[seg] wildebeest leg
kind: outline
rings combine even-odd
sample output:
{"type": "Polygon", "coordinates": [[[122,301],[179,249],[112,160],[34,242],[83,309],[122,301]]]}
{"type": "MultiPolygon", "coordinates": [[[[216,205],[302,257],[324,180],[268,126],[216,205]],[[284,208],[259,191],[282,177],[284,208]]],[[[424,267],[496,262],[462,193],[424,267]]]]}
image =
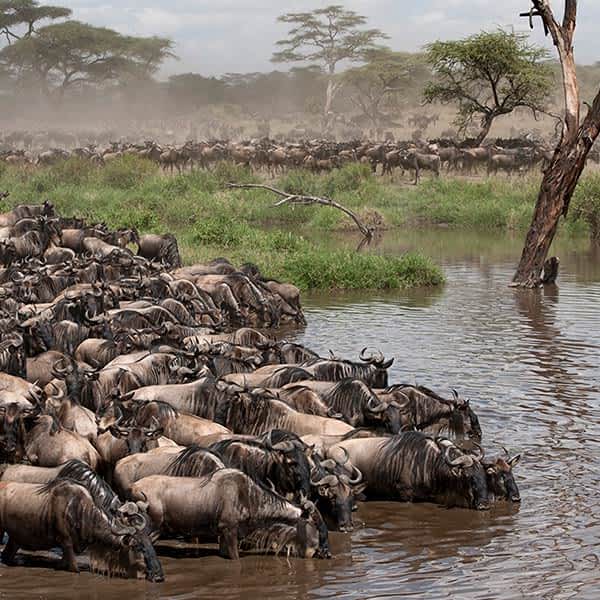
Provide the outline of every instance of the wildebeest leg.
{"type": "Polygon", "coordinates": [[[13,565],[15,562],[15,557],[20,547],[14,541],[10,536],[8,542],[2,552],[1,557],[2,562],[7,565],[13,565]]]}
{"type": "Polygon", "coordinates": [[[235,560],[239,560],[238,537],[238,533],[237,528],[231,528],[229,529],[222,529],[220,532],[220,537],[219,541],[220,547],[220,552],[221,556],[235,560]]]}
{"type": "Polygon", "coordinates": [[[65,541],[61,545],[63,551],[63,555],[61,563],[61,567],[69,571],[78,573],[79,569],[77,565],[76,556],[74,551],[73,544],[65,541]]]}

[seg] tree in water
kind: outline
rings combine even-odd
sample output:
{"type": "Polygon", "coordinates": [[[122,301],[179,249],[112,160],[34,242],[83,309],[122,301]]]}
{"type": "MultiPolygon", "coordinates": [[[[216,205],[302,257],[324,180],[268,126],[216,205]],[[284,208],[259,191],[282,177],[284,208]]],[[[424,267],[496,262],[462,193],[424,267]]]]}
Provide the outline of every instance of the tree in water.
{"type": "Polygon", "coordinates": [[[437,41],[426,46],[426,56],[435,78],[425,86],[424,95],[426,102],[457,103],[458,112],[455,123],[463,133],[478,118],[482,124],[476,140],[479,145],[488,135],[495,118],[509,114],[519,107],[530,109],[535,118],[544,110],[552,88],[552,70],[547,62],[548,54],[546,50],[529,44],[525,35],[500,30],[493,32],[484,32],[456,41],[437,41]]]}
{"type": "Polygon", "coordinates": [[[273,54],[272,62],[302,62],[317,63],[325,69],[328,77],[325,102],[323,112],[326,123],[329,123],[333,102],[342,84],[336,77],[336,68],[341,61],[363,62],[365,52],[377,48],[377,41],[389,37],[378,29],[361,29],[366,22],[366,18],[339,5],[332,5],[325,8],[302,13],[288,13],[279,17],[278,21],[292,25],[287,38],[276,42],[283,49],[273,54]]]}
{"type": "MultiPolygon", "coordinates": [[[[600,89],[597,93],[591,105],[587,104],[587,114],[582,120],[580,112],[580,91],[578,85],[573,45],[577,13],[577,0],[565,0],[563,20],[559,23],[556,19],[549,0],[532,0],[531,12],[522,14],[529,17],[532,27],[534,17],[541,17],[547,34],[549,33],[558,52],[562,73],[565,106],[561,134],[552,159],[544,171],[531,225],[526,238],[520,261],[513,279],[513,286],[533,288],[545,282],[544,265],[561,217],[567,215],[570,202],[586,162],[588,154],[600,132],[600,89]]],[[[557,265],[554,261],[552,269],[557,270],[557,265]]]]}

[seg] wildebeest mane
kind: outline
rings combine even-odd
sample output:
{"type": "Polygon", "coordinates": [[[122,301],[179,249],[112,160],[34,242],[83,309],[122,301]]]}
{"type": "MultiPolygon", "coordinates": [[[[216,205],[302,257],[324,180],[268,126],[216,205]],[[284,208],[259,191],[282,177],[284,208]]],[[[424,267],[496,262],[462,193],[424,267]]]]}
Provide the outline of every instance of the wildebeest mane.
{"type": "Polygon", "coordinates": [[[223,469],[225,465],[219,456],[209,449],[194,444],[189,446],[180,452],[173,458],[164,471],[165,475],[176,477],[206,477],[210,478],[216,471],[223,469]]]}
{"type": "Polygon", "coordinates": [[[146,403],[141,403],[136,407],[134,420],[138,425],[143,426],[147,425],[147,423],[152,417],[156,417],[161,423],[164,418],[169,420],[176,419],[179,415],[179,411],[175,408],[166,402],[158,400],[154,400],[146,403]],[[139,419],[145,410],[149,411],[150,415],[143,420],[140,424],[139,419]],[[156,407],[155,411],[150,409],[156,407]]]}
{"type": "Polygon", "coordinates": [[[297,527],[284,523],[276,523],[264,529],[256,529],[243,538],[240,543],[241,549],[247,552],[268,553],[277,556],[281,554],[294,557],[298,556],[298,549],[296,543],[297,527]]]}
{"type": "Polygon", "coordinates": [[[273,402],[266,398],[255,396],[251,397],[247,393],[229,397],[218,405],[214,421],[238,433],[243,433],[259,435],[271,428],[274,421],[277,422],[278,415],[273,402]],[[240,431],[240,424],[244,425],[244,431],[240,431]]]}
{"type": "Polygon", "coordinates": [[[81,485],[86,488],[92,497],[97,507],[108,513],[116,509],[121,503],[117,495],[107,483],[87,464],[77,459],[67,461],[56,476],[56,480],[71,480],[81,485]]]}
{"type": "Polygon", "coordinates": [[[325,403],[337,412],[343,413],[345,416],[350,417],[355,414],[362,414],[369,401],[373,399],[377,402],[377,398],[369,387],[363,382],[357,379],[347,378],[342,380],[326,392],[323,396],[325,403]]]}
{"type": "Polygon", "coordinates": [[[300,381],[313,380],[314,376],[302,368],[294,366],[294,367],[285,366],[276,370],[275,370],[271,376],[265,380],[264,387],[273,388],[279,388],[291,383],[295,383],[300,381]]]}

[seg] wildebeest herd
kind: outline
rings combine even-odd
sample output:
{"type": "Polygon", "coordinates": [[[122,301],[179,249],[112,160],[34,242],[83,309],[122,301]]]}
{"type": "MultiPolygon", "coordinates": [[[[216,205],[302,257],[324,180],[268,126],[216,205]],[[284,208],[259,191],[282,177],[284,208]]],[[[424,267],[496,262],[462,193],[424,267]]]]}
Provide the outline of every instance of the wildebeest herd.
{"type": "MultiPolygon", "coordinates": [[[[272,176],[292,168],[302,168],[316,172],[326,172],[353,163],[368,164],[374,172],[392,176],[398,170],[414,175],[414,182],[418,182],[421,172],[428,171],[438,177],[443,171],[465,175],[483,173],[494,175],[499,173],[522,174],[544,166],[552,157],[552,151],[542,143],[526,139],[500,140],[476,146],[447,139],[429,141],[383,142],[358,141],[340,142],[318,139],[295,142],[273,140],[264,138],[238,142],[213,140],[198,142],[189,141],[179,145],[162,145],[156,141],[133,142],[114,142],[103,147],[92,145],[70,149],[51,148],[35,153],[25,149],[8,148],[0,152],[0,162],[18,166],[49,166],[74,157],[87,160],[99,166],[123,156],[134,156],[151,160],[168,172],[181,172],[186,169],[210,168],[222,160],[268,172],[272,176]]],[[[597,162],[600,158],[600,153],[594,151],[590,157],[597,162]]]]}
{"type": "Polygon", "coordinates": [[[271,335],[281,324],[305,322],[297,287],[265,278],[254,264],[237,268],[225,259],[182,267],[174,236],[140,236],[133,230],[112,231],[104,225],[58,216],[50,202],[38,205],[21,205],[0,216],[0,528],[5,538],[2,562],[14,565],[19,551],[62,550],[62,566],[75,572],[79,569],[78,555],[89,549],[90,567],[100,572],[163,581],[164,575],[154,544],[161,538],[216,544],[221,555],[237,560],[241,552],[281,554],[303,558],[330,557],[328,530],[353,531],[353,514],[359,502],[369,499],[435,502],[445,506],[484,510],[496,501],[521,501],[512,471],[520,456],[484,456],[481,426],[472,406],[455,392],[448,398],[422,386],[390,383],[387,372],[393,363],[376,351],[362,350],[356,361],[318,355],[304,346],[271,335]]]}

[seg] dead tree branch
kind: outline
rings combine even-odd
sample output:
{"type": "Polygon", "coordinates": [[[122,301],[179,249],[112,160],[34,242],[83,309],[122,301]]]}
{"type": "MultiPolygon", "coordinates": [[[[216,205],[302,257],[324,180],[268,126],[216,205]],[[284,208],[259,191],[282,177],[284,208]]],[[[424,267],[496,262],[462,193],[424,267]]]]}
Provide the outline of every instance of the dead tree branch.
{"type": "Polygon", "coordinates": [[[242,184],[228,183],[226,188],[235,189],[263,189],[271,192],[283,198],[272,206],[277,207],[287,204],[302,205],[317,205],[326,206],[337,209],[341,211],[352,219],[361,233],[367,240],[372,240],[374,229],[365,225],[354,212],[335,201],[327,198],[297,194],[290,194],[268,185],[260,184],[242,184]]]}

